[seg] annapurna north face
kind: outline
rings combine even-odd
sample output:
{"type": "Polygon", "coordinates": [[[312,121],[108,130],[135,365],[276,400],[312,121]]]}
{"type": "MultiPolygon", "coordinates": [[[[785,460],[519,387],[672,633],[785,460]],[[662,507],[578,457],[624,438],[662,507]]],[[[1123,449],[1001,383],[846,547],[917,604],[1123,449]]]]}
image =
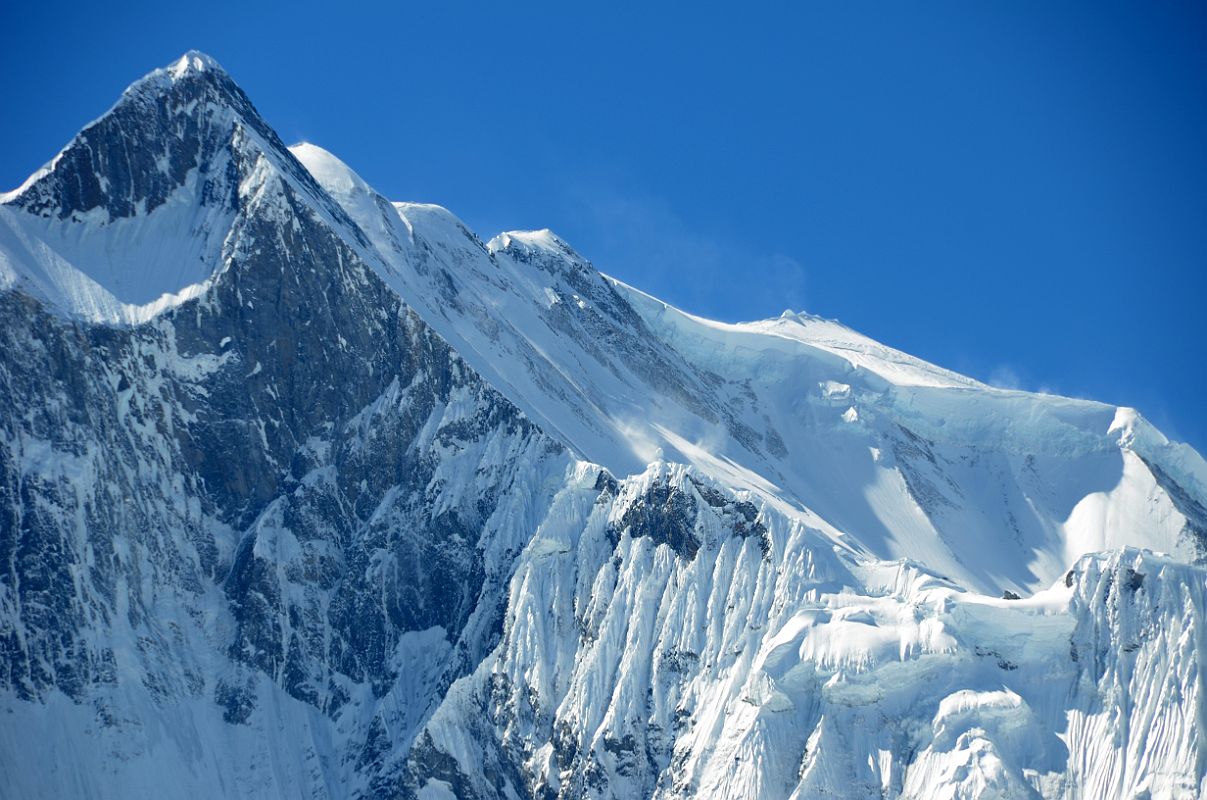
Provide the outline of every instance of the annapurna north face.
{"type": "Polygon", "coordinates": [[[22,187],[0,197],[0,787],[4,797],[1112,797],[1193,798],[1207,794],[1203,660],[1207,653],[1207,464],[1126,408],[990,388],[805,314],[734,326],[691,317],[603,274],[551,232],[507,232],[485,243],[441,207],[386,201],[332,155],[310,144],[287,149],[225,72],[208,56],[192,53],[141,80],[22,187]]]}

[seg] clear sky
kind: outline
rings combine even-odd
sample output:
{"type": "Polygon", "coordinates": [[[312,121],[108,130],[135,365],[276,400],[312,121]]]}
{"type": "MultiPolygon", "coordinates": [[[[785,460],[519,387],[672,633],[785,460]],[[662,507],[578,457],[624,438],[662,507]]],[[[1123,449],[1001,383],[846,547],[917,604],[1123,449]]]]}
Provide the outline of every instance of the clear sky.
{"type": "Polygon", "coordinates": [[[228,69],[286,141],[310,140],[336,153],[389,198],[445,204],[486,238],[503,229],[551,227],[607,272],[692,312],[727,320],[762,318],[792,307],[834,318],[891,345],[986,381],[1134,405],[1171,435],[1207,452],[1207,8],[1205,2],[1010,2],[691,4],[297,3],[254,9],[243,3],[6,3],[0,13],[0,188],[15,187],[140,75],[194,47],[212,54],[228,69]]]}

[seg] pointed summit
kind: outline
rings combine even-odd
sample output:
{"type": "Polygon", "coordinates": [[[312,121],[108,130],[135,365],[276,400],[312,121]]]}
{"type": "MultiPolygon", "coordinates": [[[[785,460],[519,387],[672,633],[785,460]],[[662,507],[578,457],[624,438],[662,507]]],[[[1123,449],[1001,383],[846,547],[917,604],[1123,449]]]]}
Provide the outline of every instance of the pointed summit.
{"type": "Polygon", "coordinates": [[[577,255],[570,246],[550,229],[545,229],[525,231],[517,230],[504,232],[492,239],[488,246],[492,251],[503,250],[514,248],[525,251],[532,251],[536,250],[558,252],[569,255],[577,255]]]}
{"type": "Polygon", "coordinates": [[[210,203],[228,201],[231,187],[214,175],[230,162],[225,155],[240,138],[239,129],[258,141],[263,149],[285,151],[284,145],[261,118],[245,94],[211,56],[190,50],[170,65],[155,70],[132,84],[109,111],[85,127],[60,153],[16,190],[0,197],[0,202],[45,217],[69,218],[86,216],[105,222],[151,212],[165,203],[171,194],[191,180],[197,183],[210,203]]]}
{"type": "Polygon", "coordinates": [[[27,289],[52,304],[87,318],[112,321],[137,320],[196,295],[223,266],[240,220],[287,215],[306,205],[360,243],[364,236],[341,208],[315,181],[258,113],[249,99],[212,57],[191,50],[167,66],[156,69],[128,87],[110,110],[84,128],[58,155],[17,190],[0,196],[0,267],[5,259],[6,242],[16,249],[8,260],[14,265],[27,289]]]}
{"type": "Polygon", "coordinates": [[[597,277],[597,273],[589,261],[549,228],[530,231],[507,231],[496,236],[487,243],[488,250],[494,255],[508,257],[517,262],[525,263],[555,274],[575,275],[580,281],[586,278],[597,277]]]}
{"type": "Polygon", "coordinates": [[[214,71],[226,73],[214,58],[198,50],[189,50],[176,61],[167,68],[174,78],[179,78],[190,72],[201,72],[214,71]]]}
{"type": "Polygon", "coordinates": [[[203,86],[208,87],[223,104],[235,107],[242,112],[247,112],[254,116],[258,116],[247,97],[216,59],[198,50],[189,50],[177,59],[164,67],[157,68],[133,83],[124,92],[115,109],[129,98],[138,96],[151,97],[163,94],[186,93],[195,93],[203,86]]]}

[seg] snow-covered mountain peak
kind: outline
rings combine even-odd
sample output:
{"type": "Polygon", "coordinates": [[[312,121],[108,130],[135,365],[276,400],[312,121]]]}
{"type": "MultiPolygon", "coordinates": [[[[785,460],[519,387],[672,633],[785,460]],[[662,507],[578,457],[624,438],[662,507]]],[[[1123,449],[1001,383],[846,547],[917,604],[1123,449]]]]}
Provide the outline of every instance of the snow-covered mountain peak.
{"type": "Polygon", "coordinates": [[[503,232],[491,239],[486,245],[492,253],[502,250],[512,249],[526,252],[539,251],[577,255],[567,243],[550,229],[545,229],[525,231],[519,230],[503,232]]]}
{"type": "Polygon", "coordinates": [[[116,323],[141,321],[203,292],[210,278],[222,269],[237,240],[231,236],[251,207],[285,203],[287,191],[359,241],[364,237],[343,211],[294,158],[235,82],[209,57],[192,50],[174,63],[154,71],[132,84],[109,111],[87,126],[51,161],[0,203],[0,286],[20,285],[62,312],[92,320],[116,323]]]}
{"type": "MultiPolygon", "coordinates": [[[[173,64],[154,70],[128,86],[110,109],[84,127],[60,152],[23,182],[21,186],[0,196],[0,203],[18,206],[39,214],[66,217],[73,213],[84,214],[103,204],[106,199],[106,174],[95,177],[82,173],[106,166],[107,146],[114,144],[108,138],[120,124],[132,132],[151,135],[155,117],[169,117],[186,105],[192,109],[196,103],[212,98],[218,88],[238,90],[224,73],[209,71],[203,82],[196,79],[205,71],[191,68],[192,58],[187,54],[173,64]],[[87,183],[76,187],[62,186],[64,182],[87,183]]],[[[113,216],[127,216],[135,211],[135,204],[144,197],[140,194],[129,198],[130,203],[107,209],[113,216]]],[[[152,200],[152,206],[163,200],[157,197],[152,200]]],[[[227,106],[229,102],[219,101],[216,105],[227,106]]]]}
{"type": "MultiPolygon", "coordinates": [[[[258,117],[248,98],[230,75],[216,59],[198,50],[189,50],[171,63],[153,70],[130,85],[125,91],[110,113],[127,100],[140,97],[153,100],[162,95],[173,95],[190,102],[204,99],[215,104],[235,108],[238,113],[258,117]]],[[[268,127],[261,122],[257,126],[268,127]]]]}
{"type": "Polygon", "coordinates": [[[387,201],[337,157],[310,143],[287,149],[217,64],[194,52],[140,81],[0,209],[0,718],[0,796],[274,797],[688,798],[1207,796],[1202,670],[1207,612],[1207,464],[1189,447],[1170,442],[1131,408],[984,386],[807,312],[733,325],[697,317],[604,274],[550,230],[507,232],[486,243],[444,207],[387,201]]]}
{"type": "MultiPolygon", "coordinates": [[[[3,203],[46,216],[82,216],[101,207],[110,220],[153,211],[166,200],[166,195],[183,184],[190,169],[218,177],[222,164],[213,163],[237,147],[245,150],[250,161],[263,155],[273,167],[329,211],[338,208],[325,197],[307,170],[301,168],[271,126],[264,120],[245,93],[214,58],[193,49],[170,64],[154,70],[131,84],[107,112],[84,127],[60,153],[30,177],[20,189],[2,195],[3,203]],[[62,183],[78,184],[74,193],[62,183]]],[[[347,167],[327,153],[346,172],[347,167]]]]}
{"type": "Polygon", "coordinates": [[[579,272],[595,273],[590,263],[563,239],[547,228],[533,231],[510,231],[499,234],[487,243],[488,250],[495,255],[505,255],[519,262],[531,264],[552,271],[564,271],[568,269],[579,272]]]}
{"type": "Polygon", "coordinates": [[[215,59],[207,54],[200,51],[191,49],[184,54],[176,61],[166,68],[173,78],[179,79],[191,72],[217,72],[225,74],[225,71],[215,59]]]}
{"type": "Polygon", "coordinates": [[[602,273],[551,231],[508,231],[483,244],[459,219],[440,207],[395,202],[392,215],[381,211],[383,200],[331,160],[301,154],[319,179],[379,246],[379,274],[485,377],[509,396],[526,414],[576,453],[621,477],[640,474],[655,458],[689,465],[732,489],[752,491],[776,507],[853,542],[874,558],[912,558],[977,591],[1035,590],[1056,579],[1079,553],[1119,543],[1140,543],[1158,550],[1207,553],[1197,502],[1180,499],[1203,495],[1203,461],[1190,449],[1170,445],[1143,423],[1130,438],[1109,431],[1116,408],[1100,403],[998,390],[875,341],[834,320],[796,311],[756,322],[725,323],[694,316],[602,273]],[[1163,521],[1147,527],[1143,541],[1135,541],[1130,509],[1152,493],[1163,521]],[[1014,520],[1011,536],[1000,537],[1001,519],[1014,520]]]}

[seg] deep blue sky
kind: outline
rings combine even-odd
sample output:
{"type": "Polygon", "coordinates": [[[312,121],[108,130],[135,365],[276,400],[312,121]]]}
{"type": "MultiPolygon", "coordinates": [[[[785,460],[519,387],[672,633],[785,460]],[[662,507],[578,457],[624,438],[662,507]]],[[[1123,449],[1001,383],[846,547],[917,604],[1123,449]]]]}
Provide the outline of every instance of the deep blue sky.
{"type": "Polygon", "coordinates": [[[1207,3],[1018,2],[995,3],[817,3],[695,9],[679,4],[524,4],[294,3],[275,10],[248,10],[242,3],[99,3],[91,10],[58,3],[6,3],[0,14],[0,188],[14,187],[113,101],[127,83],[190,48],[203,49],[224,64],[286,141],[307,139],[334,151],[388,197],[446,204],[486,238],[502,229],[551,227],[611,274],[695,313],[728,320],[768,317],[790,307],[837,318],[879,340],[982,379],[1136,406],[1172,436],[1207,447],[1207,3]]]}

